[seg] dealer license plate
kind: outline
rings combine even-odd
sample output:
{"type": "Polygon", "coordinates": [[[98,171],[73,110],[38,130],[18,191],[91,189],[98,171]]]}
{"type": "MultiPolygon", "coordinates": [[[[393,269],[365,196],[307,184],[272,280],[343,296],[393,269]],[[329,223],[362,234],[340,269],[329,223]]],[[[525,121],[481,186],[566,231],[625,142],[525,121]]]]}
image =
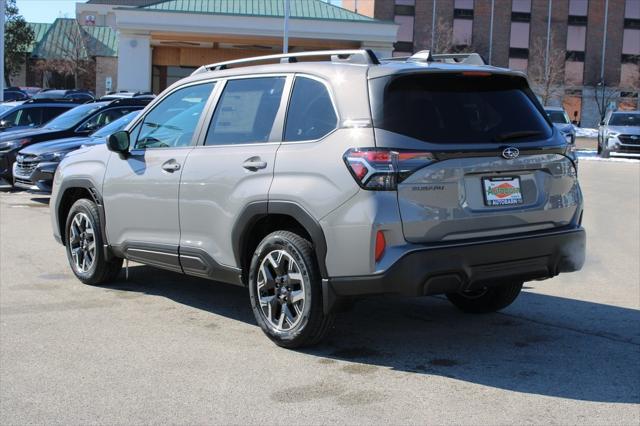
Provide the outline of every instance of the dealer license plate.
{"type": "Polygon", "coordinates": [[[519,177],[491,177],[483,179],[484,199],[487,206],[497,206],[522,204],[523,202],[519,177]]]}

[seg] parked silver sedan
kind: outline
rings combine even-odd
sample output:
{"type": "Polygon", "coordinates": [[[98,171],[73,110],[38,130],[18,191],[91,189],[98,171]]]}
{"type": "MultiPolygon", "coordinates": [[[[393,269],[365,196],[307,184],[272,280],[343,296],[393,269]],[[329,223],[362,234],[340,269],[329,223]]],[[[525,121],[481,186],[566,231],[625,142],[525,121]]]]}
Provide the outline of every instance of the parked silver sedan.
{"type": "Polygon", "coordinates": [[[600,125],[598,135],[598,154],[605,159],[611,156],[640,157],[640,111],[609,111],[600,125]]]}

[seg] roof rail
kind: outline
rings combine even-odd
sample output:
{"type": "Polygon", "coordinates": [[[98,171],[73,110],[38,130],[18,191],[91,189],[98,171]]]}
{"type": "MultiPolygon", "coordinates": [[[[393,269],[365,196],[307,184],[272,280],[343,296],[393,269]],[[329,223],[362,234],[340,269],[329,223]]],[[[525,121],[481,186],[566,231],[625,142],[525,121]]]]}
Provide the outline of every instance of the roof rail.
{"type": "Polygon", "coordinates": [[[375,65],[380,63],[374,52],[368,49],[353,49],[351,50],[335,50],[313,51],[272,55],[245,58],[205,65],[195,70],[192,74],[193,75],[208,71],[217,71],[226,69],[231,65],[242,65],[254,62],[271,61],[278,60],[282,63],[297,63],[299,59],[304,58],[324,56],[330,56],[332,62],[342,62],[362,64],[375,65]]]}
{"type": "Polygon", "coordinates": [[[128,106],[145,105],[151,102],[153,98],[144,96],[146,97],[141,97],[121,98],[110,100],[98,100],[95,102],[109,102],[109,105],[119,105],[128,106]]]}
{"type": "Polygon", "coordinates": [[[30,98],[24,102],[25,104],[38,103],[60,103],[64,104],[65,103],[69,104],[70,103],[84,103],[87,101],[85,100],[76,99],[70,98],[30,98]]]}
{"type": "Polygon", "coordinates": [[[433,54],[428,50],[422,50],[410,56],[385,58],[381,61],[390,62],[431,62],[454,63],[470,65],[486,65],[485,61],[479,53],[457,53],[437,54],[433,54]]]}

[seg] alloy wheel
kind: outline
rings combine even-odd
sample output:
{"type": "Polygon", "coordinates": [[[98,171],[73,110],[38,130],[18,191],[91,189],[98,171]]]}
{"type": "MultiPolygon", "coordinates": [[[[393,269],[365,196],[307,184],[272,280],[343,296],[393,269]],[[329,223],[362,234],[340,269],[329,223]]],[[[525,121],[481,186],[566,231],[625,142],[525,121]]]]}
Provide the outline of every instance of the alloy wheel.
{"type": "Polygon", "coordinates": [[[301,272],[300,266],[290,254],[283,250],[273,250],[263,258],[257,276],[257,294],[262,314],[272,327],[279,331],[286,331],[290,330],[299,324],[303,315],[305,303],[305,290],[307,283],[301,272]]]}
{"type": "Polygon", "coordinates": [[[82,212],[77,212],[73,218],[69,230],[69,247],[70,251],[76,271],[82,273],[89,271],[95,261],[96,255],[96,247],[95,234],[93,224],[88,215],[82,212]]]}

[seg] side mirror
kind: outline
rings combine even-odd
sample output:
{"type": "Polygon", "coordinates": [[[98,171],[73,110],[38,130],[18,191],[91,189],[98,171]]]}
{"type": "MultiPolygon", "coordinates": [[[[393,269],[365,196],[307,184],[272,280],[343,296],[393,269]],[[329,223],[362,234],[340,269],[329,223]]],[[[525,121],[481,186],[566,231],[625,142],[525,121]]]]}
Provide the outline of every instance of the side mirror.
{"type": "Polygon", "coordinates": [[[129,135],[127,131],[119,131],[114,133],[107,138],[107,145],[108,149],[112,151],[120,154],[124,154],[128,153],[129,149],[130,143],[129,135]]]}

